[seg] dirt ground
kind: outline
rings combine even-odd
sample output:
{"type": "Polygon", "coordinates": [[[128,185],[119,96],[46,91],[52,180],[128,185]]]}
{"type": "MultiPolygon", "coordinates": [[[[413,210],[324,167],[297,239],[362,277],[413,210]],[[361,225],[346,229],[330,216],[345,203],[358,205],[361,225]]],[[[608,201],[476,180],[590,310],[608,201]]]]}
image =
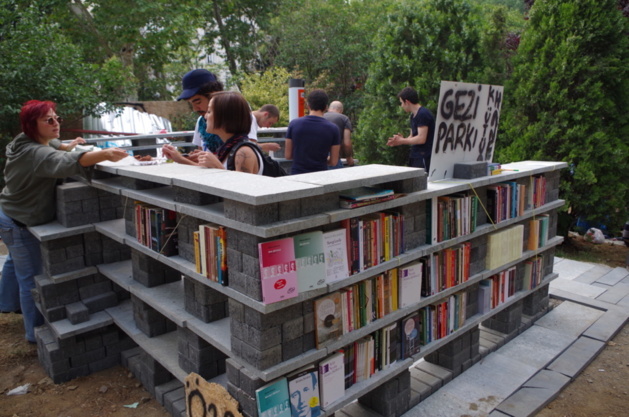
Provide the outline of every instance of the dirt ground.
{"type": "MultiPolygon", "coordinates": [[[[0,417],[135,417],[168,417],[169,415],[129,372],[120,366],[61,384],[53,384],[38,362],[36,347],[24,341],[21,316],[14,314],[0,314],[0,417]],[[28,394],[7,396],[8,391],[30,383],[28,394]]],[[[629,326],[627,324],[593,362],[561,393],[559,397],[539,413],[537,417],[623,417],[629,414],[629,326]]],[[[578,239],[569,239],[563,246],[558,256],[574,256],[583,261],[604,263],[614,267],[624,267],[629,250],[626,246],[593,245],[578,239]],[[583,253],[595,255],[591,260],[582,259],[583,253]]]]}

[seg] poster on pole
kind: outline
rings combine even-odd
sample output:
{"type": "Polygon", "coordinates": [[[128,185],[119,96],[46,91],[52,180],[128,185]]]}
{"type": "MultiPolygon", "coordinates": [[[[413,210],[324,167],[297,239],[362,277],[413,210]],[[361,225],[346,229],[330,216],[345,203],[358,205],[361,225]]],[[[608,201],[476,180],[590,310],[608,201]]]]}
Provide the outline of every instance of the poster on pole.
{"type": "Polygon", "coordinates": [[[464,162],[483,161],[492,162],[496,141],[503,95],[503,87],[499,86],[480,84],[442,81],[435,124],[435,129],[429,182],[453,177],[454,163],[464,162]]]}

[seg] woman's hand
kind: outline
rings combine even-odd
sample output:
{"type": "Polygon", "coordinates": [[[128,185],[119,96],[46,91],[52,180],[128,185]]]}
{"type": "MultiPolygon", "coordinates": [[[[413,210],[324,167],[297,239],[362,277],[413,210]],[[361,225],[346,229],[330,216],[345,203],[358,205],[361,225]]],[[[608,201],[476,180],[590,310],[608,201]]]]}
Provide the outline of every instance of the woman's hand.
{"type": "Polygon", "coordinates": [[[69,151],[73,149],[79,144],[84,144],[86,143],[85,139],[81,137],[77,137],[68,144],[67,143],[66,150],[69,151]]]}
{"type": "Polygon", "coordinates": [[[121,149],[117,148],[106,148],[105,150],[99,151],[101,152],[105,152],[106,158],[106,160],[113,162],[116,162],[121,160],[129,156],[127,152],[121,149]]]}
{"type": "Polygon", "coordinates": [[[199,162],[199,166],[210,168],[224,169],[223,165],[213,153],[209,152],[200,152],[198,158],[199,162]]]}

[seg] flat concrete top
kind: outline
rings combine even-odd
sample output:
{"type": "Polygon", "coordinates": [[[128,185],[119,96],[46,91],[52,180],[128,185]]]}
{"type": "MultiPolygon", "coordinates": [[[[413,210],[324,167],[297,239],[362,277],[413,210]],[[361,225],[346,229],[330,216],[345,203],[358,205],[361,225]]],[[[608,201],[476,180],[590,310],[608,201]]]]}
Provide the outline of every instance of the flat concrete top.
{"type": "Polygon", "coordinates": [[[213,170],[218,172],[210,175],[187,176],[173,179],[174,185],[218,196],[226,199],[235,200],[248,204],[266,204],[324,194],[324,188],[320,186],[291,180],[286,177],[275,178],[239,172],[220,170],[213,170]]]}
{"type": "Polygon", "coordinates": [[[362,186],[368,186],[378,184],[383,182],[383,177],[387,176],[387,182],[402,180],[426,175],[425,170],[416,168],[375,164],[358,166],[347,168],[340,170],[331,170],[305,174],[294,175],[286,177],[287,180],[320,186],[324,187],[324,193],[339,191],[362,186]]]}

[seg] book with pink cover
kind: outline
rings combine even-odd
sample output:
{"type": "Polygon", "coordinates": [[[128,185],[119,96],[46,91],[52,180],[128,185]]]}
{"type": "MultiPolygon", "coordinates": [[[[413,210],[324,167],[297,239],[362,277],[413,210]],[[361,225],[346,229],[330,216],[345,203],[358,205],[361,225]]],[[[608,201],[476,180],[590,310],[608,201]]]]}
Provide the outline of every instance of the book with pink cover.
{"type": "Polygon", "coordinates": [[[263,303],[268,304],[292,298],[298,296],[298,284],[296,268],[296,263],[293,238],[285,238],[258,244],[263,303]]]}

